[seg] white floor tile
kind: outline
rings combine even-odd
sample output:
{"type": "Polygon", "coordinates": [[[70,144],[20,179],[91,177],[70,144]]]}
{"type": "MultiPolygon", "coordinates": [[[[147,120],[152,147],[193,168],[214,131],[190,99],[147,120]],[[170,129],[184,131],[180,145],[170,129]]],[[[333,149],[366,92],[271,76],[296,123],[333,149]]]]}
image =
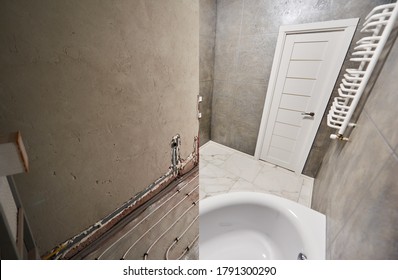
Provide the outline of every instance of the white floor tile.
{"type": "Polygon", "coordinates": [[[211,164],[216,165],[222,165],[234,152],[233,150],[228,148],[228,149],[219,144],[217,144],[211,141],[207,142],[204,147],[200,149],[200,160],[202,160],[208,163],[210,162],[211,164]]]}
{"type": "Polygon", "coordinates": [[[312,178],[304,177],[302,186],[298,202],[303,205],[308,206],[306,207],[311,207],[312,194],[313,188],[313,182],[314,180],[312,178]]]}
{"type": "Polygon", "coordinates": [[[311,208],[311,199],[308,197],[304,197],[300,196],[298,200],[298,203],[309,208],[311,208]]]}
{"type": "Polygon", "coordinates": [[[297,176],[293,172],[287,173],[278,168],[266,166],[264,166],[260,171],[254,180],[254,184],[260,187],[281,189],[281,188],[299,192],[301,187],[302,181],[303,179],[297,176]]]}
{"type": "Polygon", "coordinates": [[[209,163],[207,166],[203,168],[200,172],[199,182],[201,191],[204,192],[204,196],[214,195],[220,193],[228,192],[231,188],[239,179],[239,177],[229,173],[222,169],[214,165],[209,163]]]}
{"type": "Polygon", "coordinates": [[[225,162],[224,164],[220,166],[222,168],[252,183],[259,172],[262,167],[261,163],[248,156],[236,153],[230,156],[225,162]]]}
{"type": "Polygon", "coordinates": [[[312,186],[313,186],[314,182],[314,178],[311,178],[307,176],[303,175],[301,175],[303,179],[303,185],[312,186]]]}
{"type": "Polygon", "coordinates": [[[200,158],[199,161],[199,170],[201,171],[203,168],[207,166],[208,162],[200,158]]]}
{"type": "Polygon", "coordinates": [[[201,200],[205,198],[206,198],[207,195],[205,191],[204,190],[204,186],[203,188],[200,184],[199,191],[199,199],[201,200]]]}
{"type": "Polygon", "coordinates": [[[288,172],[279,168],[275,167],[264,166],[260,171],[254,181],[254,184],[259,188],[263,190],[289,199],[297,202],[300,194],[302,182],[303,179],[298,176],[296,176],[294,172],[288,172]]]}
{"type": "Polygon", "coordinates": [[[247,191],[269,193],[283,197],[300,203],[306,206],[310,207],[312,194],[313,182],[313,178],[301,175],[297,175],[293,172],[283,168],[264,161],[259,161],[250,156],[217,143],[210,141],[200,148],[200,198],[217,195],[228,192],[247,191]]]}
{"type": "Polygon", "coordinates": [[[255,185],[241,178],[231,187],[230,192],[245,191],[253,192],[257,191],[257,189],[255,185]]]}

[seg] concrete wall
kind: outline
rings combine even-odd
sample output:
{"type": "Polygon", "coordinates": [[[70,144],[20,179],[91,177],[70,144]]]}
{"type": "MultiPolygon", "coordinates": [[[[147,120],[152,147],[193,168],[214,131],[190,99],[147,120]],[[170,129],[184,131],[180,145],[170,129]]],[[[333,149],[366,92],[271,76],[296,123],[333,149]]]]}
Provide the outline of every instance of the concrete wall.
{"type": "Polygon", "coordinates": [[[366,103],[357,123],[357,127],[351,133],[349,142],[332,141],[321,168],[315,181],[312,205],[314,209],[327,214],[327,258],[332,259],[398,259],[398,253],[398,163],[398,126],[397,111],[398,97],[397,93],[398,83],[398,41],[396,41],[366,103]]]}
{"type": "MultiPolygon", "coordinates": [[[[392,2],[387,0],[368,0],[338,1],[316,0],[288,1],[266,0],[217,0],[217,19],[214,84],[213,93],[211,136],[212,140],[252,155],[254,154],[273,59],[278,34],[279,26],[359,17],[363,19],[373,7],[379,4],[392,2]]],[[[310,176],[315,176],[327,148],[329,131],[324,117],[320,129],[319,134],[315,140],[303,173],[310,176]]],[[[346,63],[343,67],[350,65],[346,63]]]]}
{"type": "Polygon", "coordinates": [[[211,107],[212,103],[212,97],[214,77],[214,61],[215,47],[216,25],[216,0],[199,0],[199,56],[200,61],[199,64],[199,81],[200,89],[199,94],[203,97],[203,101],[200,105],[200,110],[202,114],[202,118],[200,120],[200,131],[199,135],[200,141],[200,145],[202,145],[211,139],[211,121],[212,111],[211,107]]]}
{"type": "Polygon", "coordinates": [[[196,97],[198,93],[199,13],[198,2],[181,0],[89,1],[70,1],[52,0],[34,1],[10,0],[0,3],[0,129],[5,132],[20,130],[26,145],[31,167],[31,173],[14,176],[41,254],[81,231],[109,213],[165,173],[171,164],[170,143],[172,136],[179,133],[182,139],[182,158],[187,157],[193,150],[193,139],[198,133],[198,122],[196,116],[196,97]]]}

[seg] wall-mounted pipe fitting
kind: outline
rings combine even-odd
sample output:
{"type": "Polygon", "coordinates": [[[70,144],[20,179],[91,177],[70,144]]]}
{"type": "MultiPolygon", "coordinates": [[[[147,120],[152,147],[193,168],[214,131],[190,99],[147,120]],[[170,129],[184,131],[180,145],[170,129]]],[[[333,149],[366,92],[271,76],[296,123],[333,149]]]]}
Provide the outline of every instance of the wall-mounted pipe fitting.
{"type": "Polygon", "coordinates": [[[335,135],[337,134],[331,134],[330,137],[330,139],[334,139],[333,140],[337,139],[343,141],[349,141],[349,138],[345,137],[342,136],[344,135],[339,134],[335,135]]]}
{"type": "Polygon", "coordinates": [[[180,150],[181,142],[180,135],[178,134],[172,138],[170,145],[171,147],[171,160],[172,166],[171,166],[174,175],[177,175],[178,173],[179,166],[181,162],[180,150]]]}

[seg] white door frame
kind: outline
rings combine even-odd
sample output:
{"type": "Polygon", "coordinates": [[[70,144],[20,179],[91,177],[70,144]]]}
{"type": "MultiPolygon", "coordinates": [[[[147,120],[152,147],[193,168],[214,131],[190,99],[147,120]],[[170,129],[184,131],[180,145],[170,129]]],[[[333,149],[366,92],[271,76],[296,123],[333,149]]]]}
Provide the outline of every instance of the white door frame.
{"type": "MultiPolygon", "coordinates": [[[[343,39],[348,48],[351,42],[359,20],[359,18],[354,18],[350,19],[321,22],[296,25],[282,26],[279,29],[279,33],[273,62],[265,101],[260,127],[254,156],[256,160],[260,159],[261,152],[263,148],[263,144],[264,140],[267,123],[270,111],[275,88],[277,81],[280,64],[287,35],[294,34],[319,32],[336,31],[344,31],[343,39]]],[[[301,174],[305,163],[312,145],[312,141],[308,141],[305,145],[302,153],[299,159],[299,162],[295,171],[296,173],[301,174]]],[[[311,139],[314,139],[323,116],[323,114],[319,114],[314,117],[315,124],[318,124],[312,133],[310,132],[311,139]]],[[[338,61],[344,61],[347,52],[340,52],[338,61]]],[[[322,100],[320,106],[326,108],[330,94],[328,100],[322,100]]],[[[340,71],[339,70],[333,78],[336,80],[340,71]]]]}

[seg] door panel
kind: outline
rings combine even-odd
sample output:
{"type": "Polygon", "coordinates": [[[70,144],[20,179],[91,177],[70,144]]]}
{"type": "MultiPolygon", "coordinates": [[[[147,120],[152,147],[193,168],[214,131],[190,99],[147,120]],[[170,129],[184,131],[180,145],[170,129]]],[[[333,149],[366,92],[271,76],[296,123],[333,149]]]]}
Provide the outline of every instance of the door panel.
{"type": "Polygon", "coordinates": [[[287,94],[283,93],[282,96],[280,104],[280,108],[288,109],[292,110],[301,111],[305,111],[307,107],[307,105],[310,99],[310,97],[297,95],[287,94]]]}
{"type": "Polygon", "coordinates": [[[275,122],[274,130],[273,134],[275,135],[282,136],[286,138],[295,139],[297,139],[298,135],[300,131],[300,127],[283,123],[277,122],[275,122]]]}
{"type": "Polygon", "coordinates": [[[299,79],[290,78],[286,78],[283,92],[285,93],[294,94],[300,95],[311,96],[312,91],[314,84],[315,86],[315,81],[313,80],[299,79]]]}
{"type": "Polygon", "coordinates": [[[313,79],[313,80],[317,79],[318,73],[322,65],[322,61],[290,60],[288,71],[286,77],[290,78],[303,79],[313,79]]]}
{"type": "Polygon", "coordinates": [[[322,60],[325,54],[327,48],[328,42],[299,42],[294,44],[291,60],[322,60]]]}
{"type": "Polygon", "coordinates": [[[277,111],[277,114],[276,121],[294,126],[296,126],[301,127],[302,123],[302,119],[300,118],[300,114],[298,111],[282,109],[283,108],[279,108],[277,111]]]}
{"type": "Polygon", "coordinates": [[[288,152],[293,152],[295,143],[295,140],[293,139],[280,136],[274,134],[272,137],[271,144],[272,147],[275,147],[284,150],[288,152]]]}
{"type": "Polygon", "coordinates": [[[269,148],[269,154],[268,154],[270,158],[274,158],[278,159],[283,162],[289,162],[291,159],[292,153],[287,151],[285,151],[281,149],[272,146],[270,147],[269,148]]]}

